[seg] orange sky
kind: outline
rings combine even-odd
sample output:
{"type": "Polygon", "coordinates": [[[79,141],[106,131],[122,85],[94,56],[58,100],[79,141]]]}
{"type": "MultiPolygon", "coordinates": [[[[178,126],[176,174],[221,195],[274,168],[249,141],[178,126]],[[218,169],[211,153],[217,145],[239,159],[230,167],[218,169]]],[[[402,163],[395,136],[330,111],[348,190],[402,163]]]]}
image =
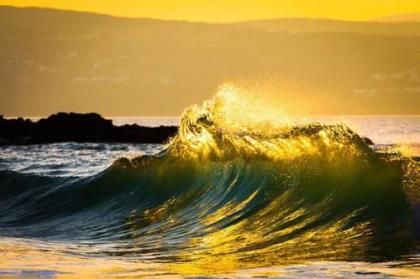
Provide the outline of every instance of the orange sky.
{"type": "Polygon", "coordinates": [[[157,18],[166,19],[174,19],[217,22],[236,21],[255,19],[283,17],[303,17],[330,18],[348,20],[369,20],[388,15],[410,13],[420,13],[420,0],[414,0],[258,0],[176,0],[118,0],[114,1],[94,0],[0,0],[0,5],[27,6],[47,7],[83,11],[89,11],[120,16],[157,18]]]}

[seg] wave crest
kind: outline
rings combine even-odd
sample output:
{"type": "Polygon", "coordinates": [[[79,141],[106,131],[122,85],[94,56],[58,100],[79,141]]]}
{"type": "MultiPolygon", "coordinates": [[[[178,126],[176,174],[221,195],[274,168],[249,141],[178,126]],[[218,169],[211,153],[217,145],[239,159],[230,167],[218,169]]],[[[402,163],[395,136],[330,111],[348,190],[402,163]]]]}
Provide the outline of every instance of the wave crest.
{"type": "Polygon", "coordinates": [[[185,158],[208,159],[231,159],[239,156],[243,158],[256,157],[272,160],[293,160],[309,156],[325,156],[333,161],[336,156],[344,156],[359,157],[366,156],[370,151],[364,140],[345,125],[325,125],[318,123],[295,125],[289,122],[286,116],[275,113],[266,113],[262,116],[258,114],[259,110],[250,104],[248,98],[238,96],[238,92],[233,87],[225,87],[212,99],[206,102],[201,106],[193,106],[185,111],[181,120],[179,131],[168,147],[168,154],[185,158]]]}

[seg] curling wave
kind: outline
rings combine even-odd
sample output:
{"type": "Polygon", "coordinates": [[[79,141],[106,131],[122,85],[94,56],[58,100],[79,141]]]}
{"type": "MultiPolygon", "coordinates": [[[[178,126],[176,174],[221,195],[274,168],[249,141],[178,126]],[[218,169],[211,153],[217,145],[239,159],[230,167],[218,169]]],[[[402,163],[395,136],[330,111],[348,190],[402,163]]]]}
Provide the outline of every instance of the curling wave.
{"type": "Polygon", "coordinates": [[[269,265],[305,259],[368,260],[382,260],[399,258],[417,251],[415,210],[419,194],[418,163],[393,153],[377,153],[368,146],[363,139],[344,125],[292,124],[242,115],[244,106],[236,96],[226,92],[198,107],[192,107],[184,113],[178,133],[160,154],[129,159],[121,158],[104,172],[88,178],[49,177],[6,171],[0,171],[0,234],[4,236],[22,237],[67,243],[65,250],[87,255],[108,255],[179,264],[191,262],[208,266],[216,262],[227,269],[232,268],[269,265]]]}

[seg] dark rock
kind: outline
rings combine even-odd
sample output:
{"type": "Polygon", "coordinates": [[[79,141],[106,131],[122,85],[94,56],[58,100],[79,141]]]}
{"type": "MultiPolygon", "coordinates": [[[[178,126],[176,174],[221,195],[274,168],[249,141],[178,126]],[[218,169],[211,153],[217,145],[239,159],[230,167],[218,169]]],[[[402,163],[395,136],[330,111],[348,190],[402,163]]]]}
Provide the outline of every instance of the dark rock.
{"type": "Polygon", "coordinates": [[[20,118],[16,119],[5,119],[0,116],[0,145],[23,144],[35,144],[59,142],[121,142],[144,143],[164,143],[176,134],[177,130],[176,126],[145,127],[134,124],[132,125],[114,126],[111,120],[104,119],[99,114],[93,113],[86,114],[70,113],[58,113],[38,121],[34,122],[20,118]]]}

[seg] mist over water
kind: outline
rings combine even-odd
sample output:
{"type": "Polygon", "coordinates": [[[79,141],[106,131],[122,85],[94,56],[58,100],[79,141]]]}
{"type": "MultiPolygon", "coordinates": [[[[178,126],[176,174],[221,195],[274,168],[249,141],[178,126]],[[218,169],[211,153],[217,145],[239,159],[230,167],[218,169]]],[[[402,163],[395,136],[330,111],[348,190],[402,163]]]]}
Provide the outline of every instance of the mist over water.
{"type": "MultiPolygon", "coordinates": [[[[280,115],[276,111],[229,87],[225,87],[212,99],[201,105],[188,108],[179,121],[179,132],[167,145],[87,144],[68,143],[19,147],[2,147],[0,161],[0,240],[3,259],[0,263],[0,274],[31,274],[35,276],[90,276],[106,274],[112,277],[187,277],[196,275],[220,277],[287,276],[297,277],[418,276],[419,251],[418,246],[419,167],[417,159],[388,144],[403,143],[418,144],[418,118],[352,118],[366,133],[355,132],[345,125],[335,123],[334,117],[326,119],[327,124],[293,119],[280,115]],[[361,136],[371,137],[379,145],[369,146],[361,136]],[[392,142],[400,136],[402,142],[392,142]]],[[[160,119],[149,120],[154,126],[162,123],[160,119]]]]}

